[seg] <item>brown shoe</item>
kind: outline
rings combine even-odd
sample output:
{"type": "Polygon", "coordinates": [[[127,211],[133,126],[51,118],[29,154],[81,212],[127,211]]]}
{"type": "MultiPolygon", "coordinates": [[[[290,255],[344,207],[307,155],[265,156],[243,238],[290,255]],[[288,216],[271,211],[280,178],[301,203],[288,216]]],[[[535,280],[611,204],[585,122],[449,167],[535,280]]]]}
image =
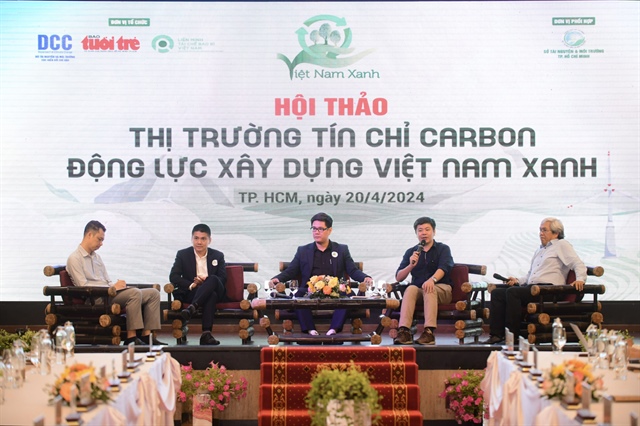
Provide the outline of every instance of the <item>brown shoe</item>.
{"type": "Polygon", "coordinates": [[[408,345],[413,344],[412,336],[409,330],[403,327],[398,330],[398,332],[397,336],[394,340],[394,344],[399,345],[408,345]]]}
{"type": "Polygon", "coordinates": [[[415,342],[415,343],[423,345],[434,345],[435,343],[435,337],[432,332],[429,328],[426,328],[421,335],[415,342]]]}

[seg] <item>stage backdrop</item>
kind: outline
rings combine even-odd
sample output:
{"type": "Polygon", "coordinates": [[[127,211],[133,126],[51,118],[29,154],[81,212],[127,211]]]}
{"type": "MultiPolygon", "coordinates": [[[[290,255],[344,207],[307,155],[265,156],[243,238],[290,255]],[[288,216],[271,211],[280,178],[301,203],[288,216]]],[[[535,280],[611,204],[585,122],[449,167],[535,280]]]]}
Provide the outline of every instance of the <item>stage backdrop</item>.
{"type": "Polygon", "coordinates": [[[639,300],[639,2],[196,2],[2,2],[0,27],[1,201],[1,301],[44,300],[41,286],[58,281],[41,275],[44,265],[64,263],[80,241],[85,223],[96,218],[109,229],[100,252],[113,279],[165,284],[177,250],[189,246],[192,226],[203,221],[214,231],[212,246],[224,252],[228,261],[259,262],[260,272],[252,278],[263,282],[277,273],[278,262],[291,260],[297,246],[311,241],[309,217],[323,210],[335,218],[332,240],[349,245],[352,254],[376,280],[392,280],[405,249],[418,243],[411,224],[425,214],[437,220],[437,239],[450,245],[456,262],[487,264],[489,274],[525,275],[538,242],[538,223],[552,215],[564,220],[567,238],[587,264],[605,266],[605,277],[589,281],[608,285],[604,300],[639,300]]]}

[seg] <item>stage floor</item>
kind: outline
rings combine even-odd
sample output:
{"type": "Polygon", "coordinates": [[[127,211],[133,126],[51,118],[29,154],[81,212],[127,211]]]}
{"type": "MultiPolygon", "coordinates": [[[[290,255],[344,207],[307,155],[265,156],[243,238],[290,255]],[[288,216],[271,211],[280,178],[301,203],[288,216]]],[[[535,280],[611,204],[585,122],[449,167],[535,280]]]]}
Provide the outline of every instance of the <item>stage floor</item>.
{"type": "MultiPolygon", "coordinates": [[[[172,337],[170,331],[164,329],[157,335],[158,339],[169,344],[162,348],[182,364],[193,363],[194,368],[203,369],[213,360],[233,370],[260,370],[260,349],[269,346],[266,331],[257,326],[250,343],[243,344],[237,333],[237,325],[214,326],[214,335],[222,344],[215,346],[199,346],[199,340],[201,332],[199,325],[195,324],[191,326],[187,343],[182,345],[176,345],[176,339],[172,337]]],[[[450,325],[442,325],[436,331],[436,344],[427,346],[415,344],[410,346],[416,348],[419,370],[483,369],[486,365],[486,360],[491,351],[500,349],[500,346],[473,344],[473,338],[468,338],[466,344],[460,345],[454,334],[454,328],[450,325]]],[[[78,345],[77,352],[92,351],[122,351],[124,346],[100,346],[78,345]]],[[[345,342],[341,346],[357,348],[376,347],[369,342],[345,342]]],[[[381,346],[393,346],[393,340],[386,331],[382,336],[381,346]]],[[[279,343],[280,346],[296,346],[296,343],[279,343]]],[[[479,340],[487,339],[489,334],[484,334],[479,340]]],[[[326,330],[319,326],[319,331],[324,334],[326,330]]],[[[319,344],[318,351],[326,345],[319,344]]],[[[146,349],[138,347],[139,352],[146,349]]],[[[366,327],[365,333],[371,332],[366,327]]]]}

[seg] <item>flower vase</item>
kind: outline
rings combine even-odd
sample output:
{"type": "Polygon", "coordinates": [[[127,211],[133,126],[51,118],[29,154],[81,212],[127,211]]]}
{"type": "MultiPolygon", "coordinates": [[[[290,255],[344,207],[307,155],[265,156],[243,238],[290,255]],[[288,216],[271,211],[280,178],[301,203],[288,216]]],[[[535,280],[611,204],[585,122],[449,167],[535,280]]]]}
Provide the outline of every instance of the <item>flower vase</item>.
{"type": "Polygon", "coordinates": [[[334,400],[329,401],[327,405],[327,415],[326,422],[327,426],[371,426],[371,410],[366,404],[362,403],[357,404],[352,400],[334,400]]]}
{"type": "Polygon", "coordinates": [[[196,394],[193,399],[192,408],[193,412],[192,421],[192,426],[211,426],[213,423],[213,410],[210,405],[211,398],[209,394],[196,394]]]}

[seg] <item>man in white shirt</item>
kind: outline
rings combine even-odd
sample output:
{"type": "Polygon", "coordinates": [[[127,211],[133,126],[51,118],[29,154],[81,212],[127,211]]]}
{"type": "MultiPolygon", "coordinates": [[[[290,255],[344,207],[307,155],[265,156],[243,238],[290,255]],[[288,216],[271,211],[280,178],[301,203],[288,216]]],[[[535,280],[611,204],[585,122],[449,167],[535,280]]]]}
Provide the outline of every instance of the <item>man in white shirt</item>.
{"type": "MultiPolygon", "coordinates": [[[[118,291],[116,296],[109,298],[108,304],[117,303],[126,308],[127,332],[127,338],[124,342],[126,345],[134,341],[136,345],[148,345],[151,331],[161,330],[160,317],[160,292],[152,288],[140,289],[133,287],[127,287],[125,280],[119,280],[114,283],[109,277],[105,266],[101,258],[96,252],[102,245],[104,241],[106,228],[100,222],[93,220],[85,226],[83,239],[79,246],[68,258],[66,268],[75,286],[92,286],[115,287],[118,291]],[[137,330],[142,330],[141,337],[137,339],[137,330]]],[[[164,344],[154,338],[153,344],[164,344]]]]}
{"type": "Polygon", "coordinates": [[[587,275],[587,269],[576,253],[571,244],[564,239],[564,226],[560,220],[551,217],[543,220],[540,226],[539,233],[541,244],[534,254],[528,274],[520,278],[509,277],[506,283],[510,288],[498,288],[491,292],[490,338],[482,343],[489,344],[500,344],[504,341],[505,326],[517,337],[520,332],[520,325],[522,318],[522,307],[535,299],[531,294],[529,285],[538,284],[565,285],[568,273],[571,269],[575,272],[576,280],[570,284],[578,290],[583,290],[587,275]]]}

